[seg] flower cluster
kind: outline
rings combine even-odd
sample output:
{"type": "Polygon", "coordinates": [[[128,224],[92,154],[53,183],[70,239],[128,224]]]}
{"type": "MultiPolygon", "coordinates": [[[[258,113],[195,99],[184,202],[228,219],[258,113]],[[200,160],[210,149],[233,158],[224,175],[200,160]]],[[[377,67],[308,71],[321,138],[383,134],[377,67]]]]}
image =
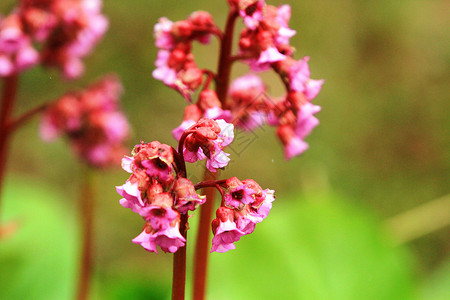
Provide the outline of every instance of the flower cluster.
{"type": "Polygon", "coordinates": [[[6,76],[19,72],[40,62],[44,65],[59,68],[65,77],[70,79],[78,77],[83,73],[84,67],[81,59],[90,53],[94,46],[104,34],[108,26],[108,21],[101,13],[101,0],[82,0],[78,1],[68,0],[21,0],[11,14],[0,20],[0,76],[6,76]],[[31,42],[36,42],[35,48],[31,42]]]}
{"type": "Polygon", "coordinates": [[[222,205],[217,212],[217,219],[213,221],[212,228],[215,235],[213,242],[212,251],[223,252],[234,248],[234,242],[239,240],[240,236],[251,233],[254,229],[256,223],[260,222],[267,216],[274,198],[273,191],[269,190],[264,190],[254,181],[249,179],[241,181],[234,177],[227,180],[209,181],[201,182],[195,185],[186,177],[186,170],[185,161],[192,162],[206,158],[208,169],[214,172],[216,168],[223,168],[229,161],[228,155],[222,149],[233,141],[233,125],[221,120],[214,120],[202,118],[182,133],[179,141],[178,150],[157,141],[139,144],[134,147],[131,157],[125,156],[122,161],[122,168],[131,174],[128,180],[121,186],[116,187],[117,192],[123,197],[120,201],[121,205],[140,215],[146,222],[141,234],[132,240],[151,252],[157,252],[157,245],[165,252],[174,252],[185,245],[185,234],[179,229],[184,227],[188,212],[193,211],[207,200],[204,196],[198,195],[195,190],[206,187],[217,187],[223,196],[222,205]]]}
{"type": "Polygon", "coordinates": [[[122,167],[131,175],[124,185],[116,187],[117,192],[123,197],[120,202],[123,207],[129,208],[134,212],[139,214],[146,222],[142,233],[132,241],[141,245],[148,251],[157,252],[157,244],[165,252],[175,252],[180,247],[185,245],[185,239],[180,232],[180,214],[187,214],[188,210],[193,210],[205,201],[204,196],[197,195],[193,183],[184,177],[174,177],[174,153],[171,146],[154,141],[146,144],[142,143],[133,148],[133,156],[123,158],[122,167]]]}
{"type": "MultiPolygon", "coordinates": [[[[266,4],[264,0],[249,1],[245,0],[230,0],[229,3],[235,15],[243,19],[244,25],[239,38],[238,53],[227,58],[232,62],[240,61],[248,65],[252,72],[234,80],[224,99],[219,99],[216,93],[208,88],[210,77],[217,79],[217,75],[209,70],[201,70],[208,75],[204,89],[200,92],[198,101],[186,107],[183,122],[173,132],[175,138],[179,139],[180,133],[203,117],[214,119],[223,119],[234,124],[239,128],[247,131],[252,130],[266,123],[277,128],[277,135],[284,147],[285,158],[289,159],[302,153],[309,147],[304,140],[319,122],[315,115],[321,108],[310,103],[320,92],[323,80],[310,79],[309,56],[298,60],[293,59],[294,48],[289,44],[289,39],[297,33],[287,25],[291,17],[291,10],[289,4],[277,7],[266,4]],[[272,97],[266,94],[266,87],[256,72],[271,70],[277,73],[286,89],[286,94],[280,97],[272,97]]],[[[173,83],[182,77],[170,66],[180,56],[185,64],[191,56],[191,42],[196,36],[193,30],[187,30],[188,34],[183,37],[181,28],[191,28],[187,25],[183,26],[174,24],[190,24],[189,20],[172,23],[163,17],[155,27],[156,45],[161,49],[158,55],[157,68],[154,72],[154,77],[181,91],[180,86],[173,83]],[[176,48],[188,39],[189,55],[175,55],[176,48]]],[[[202,32],[214,33],[218,32],[209,14],[208,23],[211,30],[202,32]]],[[[196,87],[201,85],[203,77],[197,76],[196,87]]],[[[221,32],[218,37],[224,42],[221,32]]]]}
{"type": "Polygon", "coordinates": [[[165,18],[160,18],[154,29],[155,39],[155,44],[159,49],[155,65],[158,68],[153,71],[154,78],[162,81],[182,94],[188,101],[193,92],[202,84],[203,80],[204,70],[199,69],[196,64],[192,52],[192,42],[197,41],[203,44],[209,43],[211,34],[217,34],[217,28],[210,14],[203,11],[199,11],[192,14],[185,20],[173,22],[165,18]]]}
{"type": "Polygon", "coordinates": [[[122,92],[122,87],[118,79],[114,76],[107,76],[80,92],[71,92],[67,93],[48,107],[44,113],[40,128],[40,133],[42,138],[47,141],[51,141],[63,134],[67,136],[75,152],[84,160],[93,166],[104,167],[111,165],[118,164],[125,151],[123,145],[124,141],[128,135],[129,131],[129,125],[119,106],[119,97],[122,92]]]}
{"type": "Polygon", "coordinates": [[[216,210],[216,217],[212,222],[212,229],[214,236],[212,242],[212,248],[211,252],[225,252],[235,248],[234,242],[238,241],[241,236],[249,234],[253,232],[256,224],[261,222],[267,217],[272,206],[272,203],[275,199],[273,190],[267,189],[263,190],[254,180],[248,179],[241,181],[237,177],[232,177],[224,182],[221,186],[223,198],[222,205],[216,210]]]}
{"type": "Polygon", "coordinates": [[[231,143],[234,137],[234,126],[221,119],[217,120],[202,118],[195,124],[189,128],[185,132],[187,136],[185,140],[183,153],[185,161],[193,163],[199,160],[207,159],[206,167],[212,172],[215,172],[217,168],[222,168],[226,166],[230,160],[228,156],[230,155],[222,150],[222,149],[231,143]]]}

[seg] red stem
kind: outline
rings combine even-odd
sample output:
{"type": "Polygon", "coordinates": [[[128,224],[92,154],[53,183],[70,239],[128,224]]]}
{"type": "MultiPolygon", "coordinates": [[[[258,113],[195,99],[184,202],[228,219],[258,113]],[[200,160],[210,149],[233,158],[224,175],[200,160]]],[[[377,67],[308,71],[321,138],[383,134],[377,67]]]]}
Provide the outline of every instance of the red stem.
{"type": "MultiPolygon", "coordinates": [[[[200,207],[200,218],[195,249],[193,270],[194,274],[193,291],[193,300],[201,300],[205,299],[206,287],[208,257],[210,240],[210,225],[212,218],[216,188],[209,187],[204,189],[207,201],[200,207]]],[[[239,14],[237,7],[231,5],[225,27],[225,31],[221,40],[220,53],[218,65],[218,70],[216,80],[216,93],[223,106],[225,103],[230,80],[232,62],[231,55],[234,28],[235,22],[239,14]]],[[[217,180],[218,172],[212,173],[205,169],[203,181],[212,180],[217,180]]]]}
{"type": "MultiPolygon", "coordinates": [[[[1,100],[0,123],[0,200],[1,200],[2,190],[7,158],[10,138],[10,131],[8,131],[8,126],[12,113],[17,92],[18,78],[18,74],[13,74],[3,79],[2,96],[1,100]]],[[[1,221],[0,223],[0,235],[1,233],[1,221]]]]}
{"type": "Polygon", "coordinates": [[[45,103],[34,108],[13,120],[11,120],[7,126],[7,129],[9,133],[13,132],[15,130],[34,116],[39,113],[45,110],[49,105],[49,103],[45,103]]]}
{"type": "MultiPolygon", "coordinates": [[[[207,200],[201,207],[199,224],[195,249],[193,269],[194,274],[193,297],[194,300],[201,300],[205,299],[207,272],[208,257],[210,245],[211,224],[214,205],[214,201],[216,190],[214,187],[209,187],[204,189],[204,194],[207,200]]],[[[205,168],[204,179],[215,180],[218,176],[218,172],[212,173],[205,168]]]]}
{"type": "Polygon", "coordinates": [[[221,45],[218,65],[218,69],[216,81],[216,92],[218,97],[222,104],[224,104],[227,96],[230,78],[232,62],[231,55],[233,36],[235,22],[238,16],[239,16],[239,12],[237,8],[233,6],[231,6],[226,25],[221,45]]]}
{"type": "Polygon", "coordinates": [[[186,240],[185,246],[181,247],[174,253],[173,260],[173,268],[172,291],[172,300],[185,300],[185,290],[186,268],[186,256],[187,234],[187,228],[188,214],[182,214],[180,222],[180,232],[186,240]]]}
{"type": "Polygon", "coordinates": [[[79,275],[78,279],[77,300],[83,300],[88,299],[92,274],[93,258],[93,226],[94,204],[94,198],[93,181],[92,183],[93,175],[92,170],[86,168],[86,171],[82,175],[83,181],[81,186],[81,190],[79,202],[80,206],[80,219],[82,234],[81,258],[79,275]]]}
{"type": "Polygon", "coordinates": [[[195,185],[195,190],[200,189],[208,187],[216,187],[221,184],[225,183],[227,179],[222,179],[224,180],[212,180],[199,182],[199,183],[195,185]]]}

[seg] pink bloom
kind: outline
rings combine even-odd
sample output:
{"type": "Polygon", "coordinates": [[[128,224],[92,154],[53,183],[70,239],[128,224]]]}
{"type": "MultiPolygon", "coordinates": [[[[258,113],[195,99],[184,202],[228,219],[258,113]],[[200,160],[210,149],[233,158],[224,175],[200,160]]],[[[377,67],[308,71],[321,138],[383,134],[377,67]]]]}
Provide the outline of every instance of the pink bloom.
{"type": "Polygon", "coordinates": [[[174,47],[175,41],[171,33],[173,22],[168,19],[164,17],[162,17],[157,24],[155,24],[154,28],[155,44],[157,48],[168,50],[172,49],[174,47]]]}
{"type": "Polygon", "coordinates": [[[311,133],[311,131],[319,124],[319,120],[313,115],[321,110],[321,107],[308,102],[302,105],[298,113],[297,119],[297,123],[295,129],[295,134],[300,138],[304,138],[311,133]]]}
{"type": "Polygon", "coordinates": [[[220,147],[224,147],[230,145],[234,138],[234,128],[233,124],[225,122],[227,121],[220,119],[219,120],[215,120],[217,124],[218,124],[220,128],[220,132],[218,134],[218,141],[217,141],[220,147]]]}
{"type": "Polygon", "coordinates": [[[175,182],[173,189],[175,196],[175,208],[182,214],[186,214],[189,210],[194,211],[199,205],[203,204],[206,200],[206,196],[201,196],[196,193],[195,188],[192,182],[185,178],[178,178],[175,182]]]}
{"type": "Polygon", "coordinates": [[[142,212],[146,215],[142,215],[155,231],[163,231],[169,228],[171,223],[179,217],[178,213],[170,207],[164,207],[157,205],[151,205],[146,207],[142,212]]]}
{"type": "Polygon", "coordinates": [[[195,162],[199,160],[207,159],[207,167],[211,172],[215,172],[217,168],[222,168],[226,166],[230,160],[227,153],[223,152],[223,148],[231,143],[234,137],[234,127],[233,125],[222,120],[213,120],[204,118],[199,120],[191,129],[193,133],[186,138],[185,146],[183,152],[185,160],[189,162],[195,162]]]}
{"type": "Polygon", "coordinates": [[[131,157],[126,156],[122,158],[122,162],[121,165],[123,169],[129,173],[133,173],[133,158],[131,157]]]}
{"type": "Polygon", "coordinates": [[[277,44],[289,44],[289,39],[296,34],[295,30],[289,28],[288,23],[291,17],[291,9],[289,5],[281,5],[277,10],[277,15],[276,20],[280,27],[275,38],[276,45],[277,44]]]}
{"type": "Polygon", "coordinates": [[[39,54],[32,46],[30,37],[22,30],[22,25],[20,21],[20,17],[17,13],[13,13],[1,21],[0,18],[0,76],[8,76],[16,72],[22,71],[38,63],[39,54]]]}
{"type": "Polygon", "coordinates": [[[228,110],[224,110],[218,106],[215,107],[211,108],[210,108],[206,110],[203,116],[205,118],[207,118],[215,120],[222,119],[227,122],[231,122],[233,117],[232,113],[228,110]]]}
{"type": "Polygon", "coordinates": [[[215,150],[210,153],[210,157],[207,160],[206,167],[207,165],[208,170],[212,172],[216,172],[216,169],[224,168],[228,164],[230,160],[229,156],[230,154],[223,152],[220,147],[214,147],[215,150]]]}
{"type": "Polygon", "coordinates": [[[175,226],[171,226],[164,230],[160,231],[153,232],[153,230],[149,224],[146,224],[142,233],[132,240],[133,243],[139,244],[143,247],[148,251],[157,253],[157,244],[165,252],[175,253],[180,247],[184,247],[186,240],[179,231],[179,223],[177,222],[175,226]]]}
{"type": "Polygon", "coordinates": [[[120,201],[121,205],[126,208],[130,208],[134,212],[140,214],[146,205],[141,197],[141,192],[138,188],[138,182],[132,183],[131,181],[127,180],[125,184],[121,186],[116,186],[116,190],[118,194],[119,194],[123,197],[120,201]]]}
{"type": "Polygon", "coordinates": [[[256,75],[252,74],[246,74],[246,75],[236,78],[232,83],[229,90],[231,97],[235,98],[236,97],[241,97],[242,92],[255,89],[256,90],[260,92],[265,91],[265,87],[260,77],[256,75]]]}
{"type": "Polygon", "coordinates": [[[62,134],[67,135],[71,145],[75,152],[88,163],[97,167],[104,167],[112,165],[117,165],[124,153],[123,144],[129,132],[129,126],[125,117],[119,107],[119,97],[122,91],[120,83],[116,77],[106,75],[103,79],[80,92],[70,92],[64,95],[50,106],[43,114],[40,130],[41,135],[44,140],[51,140],[62,134]]]}
{"type": "Polygon", "coordinates": [[[314,80],[310,79],[310,70],[308,64],[309,57],[306,57],[294,63],[290,70],[289,74],[290,82],[290,86],[292,90],[304,93],[307,99],[311,100],[316,97],[319,92],[324,81],[322,80],[314,80]]]}
{"type": "Polygon", "coordinates": [[[164,182],[170,179],[173,171],[172,166],[160,158],[158,156],[157,158],[153,158],[148,160],[144,160],[141,162],[144,168],[145,166],[146,170],[146,173],[151,177],[155,178],[159,181],[164,182]]]}
{"type": "Polygon", "coordinates": [[[274,190],[266,189],[264,190],[263,191],[263,195],[264,199],[262,203],[258,209],[257,210],[257,214],[263,218],[264,219],[267,217],[272,207],[272,203],[275,199],[274,192],[274,190]]]}
{"type": "Polygon", "coordinates": [[[261,126],[266,122],[267,118],[267,114],[266,112],[258,111],[250,111],[246,116],[239,119],[237,125],[242,129],[246,131],[252,131],[261,126]]]}
{"type": "Polygon", "coordinates": [[[308,145],[301,137],[297,136],[293,128],[288,125],[280,125],[277,130],[277,134],[281,141],[284,147],[285,157],[286,159],[290,159],[295,156],[299,155],[308,149],[308,145]]]}
{"type": "Polygon", "coordinates": [[[255,191],[247,186],[248,185],[244,184],[232,189],[231,189],[229,193],[225,194],[224,200],[227,205],[236,208],[243,206],[243,204],[250,204],[254,202],[255,201],[254,194],[255,196],[255,191]]]}
{"type": "Polygon", "coordinates": [[[257,63],[261,65],[265,64],[272,63],[286,59],[286,56],[280,53],[275,47],[271,46],[272,47],[269,47],[265,50],[261,52],[259,57],[257,63]]]}
{"type": "Polygon", "coordinates": [[[285,155],[286,159],[290,159],[301,154],[309,148],[308,144],[302,140],[302,139],[296,136],[294,136],[285,146],[285,155]]]}
{"type": "Polygon", "coordinates": [[[155,79],[163,81],[166,85],[170,86],[174,86],[176,81],[177,75],[176,71],[168,66],[168,61],[170,54],[170,52],[165,50],[160,50],[159,52],[158,50],[157,58],[155,64],[157,68],[152,72],[152,74],[155,79]]]}
{"type": "Polygon", "coordinates": [[[172,129],[172,134],[174,138],[178,141],[181,137],[184,132],[189,128],[197,122],[193,120],[184,120],[180,125],[173,130],[172,129]]]}
{"type": "Polygon", "coordinates": [[[255,30],[263,19],[263,15],[264,1],[260,0],[258,0],[243,9],[242,8],[239,12],[240,16],[244,18],[244,22],[247,27],[252,30],[255,30]]]}
{"type": "Polygon", "coordinates": [[[252,212],[248,212],[244,214],[238,214],[236,221],[236,225],[239,230],[246,234],[250,234],[254,231],[256,224],[262,222],[263,218],[252,212]]]}
{"type": "MultiPolygon", "coordinates": [[[[211,252],[217,252],[221,253],[226,252],[235,248],[234,242],[239,241],[240,237],[244,235],[244,233],[236,227],[236,223],[229,220],[223,221],[225,222],[220,221],[212,240],[212,247],[211,252]]],[[[217,220],[219,219],[214,219],[217,220]]]]}

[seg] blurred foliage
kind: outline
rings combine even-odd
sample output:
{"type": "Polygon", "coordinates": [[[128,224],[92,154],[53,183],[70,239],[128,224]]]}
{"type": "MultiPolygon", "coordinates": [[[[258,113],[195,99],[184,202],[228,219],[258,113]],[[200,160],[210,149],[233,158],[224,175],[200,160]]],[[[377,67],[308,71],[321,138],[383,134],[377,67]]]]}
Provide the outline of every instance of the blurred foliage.
{"type": "MultiPolygon", "coordinates": [[[[296,59],[309,54],[313,79],[326,79],[323,91],[314,102],[324,108],[318,116],[322,124],[307,138],[311,148],[301,157],[286,163],[271,127],[261,128],[231,152],[233,161],[221,177],[234,175],[243,178],[253,178],[263,186],[277,190],[277,200],[270,217],[250,236],[237,243],[237,249],[223,255],[213,255],[210,282],[212,299],[230,293],[239,300],[239,293],[258,296],[273,295],[269,287],[280,286],[300,299],[356,299],[359,291],[369,298],[401,299],[413,297],[416,283],[425,282],[419,294],[422,299],[446,299],[449,274],[448,261],[450,247],[448,227],[408,244],[409,250],[392,248],[380,232],[380,219],[390,217],[450,192],[450,84],[450,30],[449,5],[447,0],[361,1],[352,0],[280,1],[266,1],[275,5],[289,3],[292,7],[291,27],[298,31],[291,43],[297,48],[296,59]],[[330,190],[342,195],[342,201],[336,202],[333,195],[320,203],[312,202],[318,195],[313,193],[301,198],[302,192],[330,190]],[[240,288],[223,290],[222,281],[240,288]],[[377,285],[384,286],[385,295],[377,294],[377,285]],[[224,274],[223,279],[212,276],[224,274]]],[[[37,134],[38,120],[33,120],[14,136],[8,167],[10,176],[21,180],[8,180],[4,214],[20,218],[17,235],[1,247],[0,292],[17,299],[27,298],[27,293],[48,292],[46,298],[65,299],[71,289],[76,246],[73,224],[78,190],[78,164],[64,141],[48,144],[43,143],[37,134]],[[19,283],[29,282],[29,289],[17,289],[19,283]],[[46,272],[55,266],[54,276],[46,272]],[[30,223],[20,215],[30,216],[30,223]]],[[[174,145],[170,131],[179,124],[185,103],[180,96],[151,77],[156,51],[152,34],[153,26],[162,15],[174,20],[182,19],[198,8],[211,12],[219,26],[223,26],[226,17],[227,1],[131,1],[117,0],[104,2],[104,10],[110,21],[110,30],[95,52],[86,61],[87,71],[83,79],[65,83],[55,71],[36,68],[22,76],[17,108],[18,114],[58,96],[70,89],[78,88],[110,71],[121,77],[125,90],[123,106],[134,129],[129,148],[141,139],[145,141],[158,140],[174,145]]],[[[143,221],[120,206],[113,186],[124,183],[127,175],[118,169],[99,172],[96,230],[96,281],[93,293],[96,299],[137,299],[162,298],[170,293],[171,255],[152,255],[129,241],[141,231],[143,221]]],[[[214,40],[211,46],[195,46],[199,66],[215,68],[217,44],[214,40]]],[[[264,74],[271,95],[278,96],[283,93],[281,82],[271,74],[264,74]]],[[[188,167],[192,178],[200,178],[203,168],[196,165],[188,167]]],[[[0,2],[0,12],[7,14],[15,0],[0,2]]],[[[246,66],[237,64],[233,69],[234,77],[246,73],[246,66]]]]}
{"type": "Polygon", "coordinates": [[[29,178],[22,178],[8,181],[8,187],[3,196],[2,216],[3,224],[7,224],[11,231],[0,241],[0,299],[71,299],[75,284],[78,246],[73,212],[65,210],[60,201],[65,198],[62,191],[56,188],[44,187],[36,182],[29,178]]]}

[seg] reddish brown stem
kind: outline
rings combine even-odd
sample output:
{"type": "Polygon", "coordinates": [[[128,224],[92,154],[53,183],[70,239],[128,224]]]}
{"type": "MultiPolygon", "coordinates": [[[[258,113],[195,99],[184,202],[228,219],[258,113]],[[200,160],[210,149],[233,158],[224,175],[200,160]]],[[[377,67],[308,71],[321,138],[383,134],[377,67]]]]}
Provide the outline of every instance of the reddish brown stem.
{"type": "MultiPolygon", "coordinates": [[[[184,247],[180,247],[177,252],[174,253],[173,260],[173,269],[172,292],[172,300],[185,300],[185,290],[186,268],[186,245],[184,247]]],[[[187,245],[187,228],[188,214],[182,214],[180,222],[180,232],[185,239],[186,237],[186,243],[187,245]]]]}
{"type": "Polygon", "coordinates": [[[8,126],[7,124],[7,129],[9,133],[13,132],[15,130],[23,124],[27,122],[29,120],[34,116],[43,111],[49,106],[49,103],[45,103],[34,108],[20,116],[9,122],[8,126]]]}
{"type": "Polygon", "coordinates": [[[94,191],[93,187],[94,183],[92,182],[93,178],[93,170],[86,168],[82,175],[82,180],[80,197],[79,201],[80,207],[80,219],[82,235],[81,257],[78,284],[77,295],[76,299],[81,300],[88,299],[92,275],[93,263],[93,226],[94,204],[94,191]]]}
{"type": "Polygon", "coordinates": [[[220,49],[220,53],[218,65],[218,69],[216,81],[216,92],[218,97],[222,104],[226,103],[225,102],[228,90],[230,78],[232,62],[231,55],[234,27],[236,19],[239,15],[239,11],[233,6],[232,6],[229,13],[226,24],[225,30],[222,41],[220,49]]]}
{"type": "MultiPolygon", "coordinates": [[[[12,113],[17,92],[18,78],[18,74],[13,74],[3,79],[2,94],[1,102],[0,119],[0,200],[1,200],[2,190],[7,158],[10,138],[10,133],[8,130],[8,126],[12,113]]],[[[1,220],[0,222],[0,230],[1,228],[1,220]]]]}
{"type": "MultiPolygon", "coordinates": [[[[216,189],[212,187],[205,188],[203,193],[206,197],[207,201],[201,206],[199,224],[195,249],[193,269],[194,274],[193,297],[194,300],[201,300],[205,299],[206,286],[207,282],[207,273],[208,257],[210,245],[211,223],[215,200],[216,189]]],[[[218,176],[218,172],[212,173],[205,169],[204,177],[205,181],[215,181],[218,176]]]]}
{"type": "Polygon", "coordinates": [[[195,190],[200,189],[208,187],[217,187],[217,186],[226,182],[226,179],[222,179],[224,180],[212,180],[199,182],[199,183],[195,185],[195,190]]]}
{"type": "MultiPolygon", "coordinates": [[[[193,300],[201,300],[205,299],[206,287],[208,257],[210,240],[210,225],[212,218],[216,188],[209,187],[204,190],[207,201],[201,206],[200,213],[200,218],[194,256],[194,265],[193,300]]],[[[219,61],[218,62],[218,70],[216,78],[216,92],[218,97],[222,104],[225,104],[227,94],[230,80],[232,61],[231,56],[233,36],[235,22],[240,13],[237,8],[232,4],[228,15],[223,36],[221,40],[219,61]]],[[[203,181],[212,180],[217,180],[218,172],[212,173],[205,169],[203,181]]]]}

